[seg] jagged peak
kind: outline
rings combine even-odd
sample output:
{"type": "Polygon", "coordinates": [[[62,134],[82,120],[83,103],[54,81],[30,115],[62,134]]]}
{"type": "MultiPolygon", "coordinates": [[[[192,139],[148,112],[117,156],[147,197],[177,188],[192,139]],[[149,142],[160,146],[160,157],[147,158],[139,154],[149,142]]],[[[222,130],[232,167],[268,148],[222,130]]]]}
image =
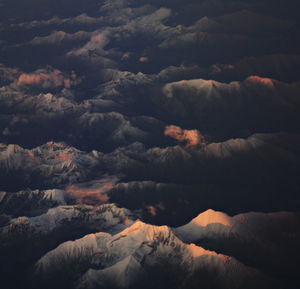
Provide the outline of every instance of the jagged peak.
{"type": "Polygon", "coordinates": [[[83,237],[74,241],[68,241],[61,244],[56,248],[54,250],[50,251],[40,259],[36,264],[36,270],[40,272],[49,270],[60,258],[71,260],[78,258],[78,256],[92,256],[98,249],[98,244],[97,239],[102,237],[110,236],[109,234],[101,232],[102,233],[90,234],[86,235],[83,237]]]}
{"type": "Polygon", "coordinates": [[[133,237],[139,235],[143,236],[145,240],[153,240],[158,236],[163,234],[164,235],[168,235],[172,233],[169,227],[167,226],[158,226],[147,224],[139,220],[136,221],[136,222],[129,227],[125,229],[117,235],[116,234],[116,238],[127,236],[133,237]]]}

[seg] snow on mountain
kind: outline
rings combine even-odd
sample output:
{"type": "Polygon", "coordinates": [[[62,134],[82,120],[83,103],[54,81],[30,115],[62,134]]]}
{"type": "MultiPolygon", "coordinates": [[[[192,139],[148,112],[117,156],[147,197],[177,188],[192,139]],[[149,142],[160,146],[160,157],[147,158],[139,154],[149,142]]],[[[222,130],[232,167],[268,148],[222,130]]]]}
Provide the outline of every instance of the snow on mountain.
{"type": "Polygon", "coordinates": [[[33,182],[33,186],[37,186],[36,182],[37,180],[44,185],[54,187],[66,183],[73,183],[77,181],[85,180],[99,162],[99,160],[94,153],[86,153],[69,146],[67,144],[63,143],[48,142],[48,143],[30,150],[29,149],[25,149],[17,145],[11,145],[0,144],[0,169],[2,176],[6,175],[10,178],[15,179],[17,178],[19,182],[29,185],[33,182]]]}
{"type": "Polygon", "coordinates": [[[224,213],[215,211],[211,209],[208,210],[200,214],[189,223],[195,224],[198,226],[207,226],[208,224],[217,223],[223,224],[225,226],[231,226],[233,223],[233,219],[224,213]]]}
{"type": "Polygon", "coordinates": [[[228,235],[232,229],[235,223],[235,219],[229,216],[224,213],[215,211],[210,209],[200,214],[189,223],[180,227],[174,229],[175,234],[179,236],[183,240],[186,242],[194,242],[199,240],[199,239],[214,235],[215,234],[219,234],[228,235]]]}
{"type": "Polygon", "coordinates": [[[110,267],[106,268],[102,270],[95,270],[91,269],[87,271],[87,272],[80,281],[80,282],[77,288],[92,288],[96,287],[101,288],[107,286],[115,287],[120,288],[129,288],[132,286],[134,286],[135,280],[141,278],[145,273],[144,269],[138,261],[132,256],[128,256],[116,264],[110,267]]]}
{"type": "Polygon", "coordinates": [[[297,276],[295,269],[299,267],[299,252],[300,220],[298,215],[294,213],[283,212],[271,213],[259,213],[253,212],[241,214],[231,217],[219,212],[210,210],[197,216],[196,218],[186,225],[173,229],[174,233],[185,242],[189,243],[192,242],[211,250],[215,250],[236,258],[245,264],[249,264],[269,274],[275,279],[280,275],[285,276],[285,282],[291,282],[290,280],[297,276]]]}
{"type": "Polygon", "coordinates": [[[24,230],[29,238],[35,238],[39,236],[52,234],[59,230],[65,232],[71,231],[80,228],[87,228],[90,230],[101,230],[112,232],[114,233],[122,230],[132,223],[132,215],[130,211],[126,209],[120,208],[113,204],[107,204],[96,207],[83,205],[59,206],[48,210],[45,214],[33,217],[19,217],[10,220],[8,224],[0,229],[0,238],[8,242],[12,238],[23,237],[24,230]]]}
{"type": "Polygon", "coordinates": [[[186,282],[195,272],[204,268],[212,272],[218,271],[218,278],[223,279],[224,276],[230,275],[230,272],[235,272],[229,277],[239,284],[246,275],[257,274],[254,270],[247,268],[234,259],[230,257],[207,250],[193,244],[187,245],[175,236],[170,228],[166,226],[153,226],[137,221],[135,224],[116,235],[107,243],[108,251],[111,254],[117,254],[119,261],[111,266],[101,270],[89,269],[79,282],[78,288],[100,288],[104,279],[117,288],[128,288],[130,284],[134,284],[140,281],[139,278],[147,278],[147,274],[156,268],[164,264],[174,269],[185,273],[180,282],[186,282]],[[121,277],[116,281],[112,277],[116,274],[121,277]],[[135,275],[132,273],[133,267],[136,271],[135,275]],[[129,271],[128,275],[125,274],[129,271]]]}
{"type": "Polygon", "coordinates": [[[65,191],[57,189],[47,190],[33,190],[28,189],[13,193],[0,192],[0,214],[5,214],[13,216],[11,217],[26,216],[33,216],[40,215],[47,212],[48,209],[59,205],[66,205],[69,203],[74,203],[73,197],[65,192],[65,191]]]}
{"type": "MultiPolygon", "coordinates": [[[[91,238],[92,240],[93,238],[95,247],[92,249],[95,254],[93,261],[94,263],[98,263],[98,266],[111,266],[128,256],[134,254],[139,247],[143,244],[163,237],[167,239],[172,235],[174,240],[175,237],[169,228],[166,226],[159,227],[148,225],[140,221],[138,221],[114,236],[107,234],[99,233],[92,235],[88,235],[81,239],[71,242],[67,242],[61,245],[56,249],[45,255],[37,264],[42,264],[53,263],[53,260],[62,254],[69,258],[75,257],[67,253],[70,252],[70,248],[77,248],[76,250],[82,254],[90,245],[91,238]],[[47,261],[51,258],[51,262],[47,261]]],[[[149,247],[142,249],[147,251],[149,247]]]]}
{"type": "Polygon", "coordinates": [[[130,211],[126,209],[120,208],[113,204],[106,204],[98,207],[86,206],[60,206],[55,208],[49,209],[47,213],[42,215],[31,218],[29,219],[39,231],[44,232],[56,229],[66,222],[72,222],[76,220],[83,222],[81,223],[89,224],[98,223],[98,227],[103,224],[105,228],[106,227],[111,227],[120,225],[126,227],[126,225],[121,222],[127,222],[127,218],[130,214],[130,211]]]}
{"type": "MultiPolygon", "coordinates": [[[[130,211],[119,208],[113,204],[98,206],[63,205],[49,209],[46,213],[33,217],[20,217],[9,220],[0,230],[0,239],[4,246],[15,240],[39,240],[44,236],[55,238],[63,232],[64,238],[49,246],[45,244],[43,249],[44,255],[37,255],[35,269],[35,280],[39,286],[63,288],[74,285],[77,289],[110,288],[171,288],[175,286],[184,289],[197,288],[213,282],[214,288],[241,289],[250,282],[250,288],[269,288],[270,277],[276,279],[277,274],[283,274],[290,269],[289,263],[293,250],[293,241],[298,238],[289,232],[294,232],[299,220],[295,214],[282,212],[269,214],[261,213],[251,213],[241,214],[231,217],[224,213],[212,210],[208,210],[200,214],[186,225],[172,229],[167,226],[158,226],[147,224],[141,221],[135,221],[130,211]],[[84,235],[87,228],[89,232],[97,232],[84,235]],[[71,232],[79,232],[73,236],[71,232]]],[[[47,191],[42,198],[56,198],[62,201],[60,191],[47,191]]]]}
{"type": "MultiPolygon", "coordinates": [[[[155,226],[146,224],[137,220],[134,224],[114,236],[104,233],[99,233],[85,236],[84,238],[71,242],[64,243],[55,249],[49,252],[40,259],[36,265],[36,271],[41,279],[45,278],[50,274],[63,270],[61,263],[65,266],[71,266],[77,260],[85,260],[86,273],[77,281],[77,288],[101,288],[108,284],[114,288],[130,288],[137,285],[141,280],[145,280],[149,274],[161,266],[166,268],[180,272],[180,282],[183,284],[196,276],[198,271],[208,270],[211,272],[218,272],[218,279],[222,280],[229,277],[235,289],[236,284],[241,284],[244,278],[257,274],[255,270],[246,267],[234,259],[230,257],[207,250],[193,244],[187,245],[177,238],[169,227],[165,226],[155,226]]],[[[78,277],[78,272],[74,269],[73,275],[78,277]]],[[[166,278],[162,276],[158,278],[166,278]]]]}
{"type": "Polygon", "coordinates": [[[51,251],[41,258],[37,264],[36,269],[40,273],[44,272],[48,272],[52,270],[56,270],[58,264],[64,263],[71,263],[86,260],[90,260],[99,250],[97,245],[101,245],[100,239],[103,240],[110,238],[111,236],[109,233],[100,233],[87,235],[80,239],[73,241],[69,241],[62,244],[58,246],[55,250],[51,251]]]}
{"type": "Polygon", "coordinates": [[[259,156],[266,159],[276,151],[276,157],[283,157],[283,156],[287,159],[292,159],[297,157],[298,151],[298,147],[292,144],[295,142],[290,140],[293,139],[297,142],[299,141],[299,135],[295,134],[282,133],[266,134],[261,133],[257,133],[245,138],[230,139],[224,142],[212,143],[206,146],[204,152],[207,156],[221,158],[229,158],[235,155],[243,153],[252,152],[258,152],[264,148],[264,153],[259,156]]]}
{"type": "Polygon", "coordinates": [[[200,214],[189,223],[180,227],[173,229],[176,235],[186,242],[196,242],[202,239],[209,238],[233,237],[239,236],[240,239],[256,240],[262,240],[266,238],[271,238],[272,234],[272,228],[279,226],[284,226],[285,223],[294,226],[299,222],[296,215],[292,213],[282,212],[265,214],[267,213],[259,213],[253,212],[241,214],[231,217],[224,213],[216,211],[210,209],[205,212],[200,214]],[[268,234],[263,230],[268,227],[268,234]]]}
{"type": "Polygon", "coordinates": [[[61,190],[58,190],[54,189],[52,190],[48,190],[44,191],[44,194],[43,199],[48,200],[54,200],[58,202],[58,203],[62,205],[66,205],[67,204],[65,198],[66,200],[66,196],[65,191],[61,190]]]}

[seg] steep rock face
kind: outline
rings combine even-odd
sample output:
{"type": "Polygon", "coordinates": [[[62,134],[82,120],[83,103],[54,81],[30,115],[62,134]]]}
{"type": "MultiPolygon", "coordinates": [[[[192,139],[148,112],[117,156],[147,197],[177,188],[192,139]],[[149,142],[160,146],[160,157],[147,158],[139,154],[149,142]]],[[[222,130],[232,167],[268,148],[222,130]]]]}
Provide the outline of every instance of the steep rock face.
{"type": "Polygon", "coordinates": [[[120,288],[129,288],[135,285],[135,281],[142,277],[145,273],[143,268],[136,258],[130,255],[112,266],[101,270],[97,270],[89,269],[85,275],[82,278],[77,288],[101,288],[106,286],[120,288]]]}
{"type": "Polygon", "coordinates": [[[31,216],[40,215],[47,212],[48,209],[61,205],[66,205],[69,203],[75,203],[71,196],[65,193],[65,191],[56,189],[50,190],[32,190],[28,189],[14,193],[0,192],[0,214],[5,214],[9,215],[13,217],[24,216],[31,216]]]}
{"type": "Polygon", "coordinates": [[[160,288],[164,286],[172,286],[177,283],[178,288],[182,288],[198,282],[197,273],[202,272],[217,273],[217,283],[228,282],[228,288],[241,288],[244,279],[260,275],[254,270],[246,267],[233,258],[204,249],[193,244],[187,245],[175,236],[171,229],[166,226],[154,226],[138,221],[118,234],[112,236],[108,234],[100,233],[89,235],[73,242],[66,242],[44,256],[37,262],[36,272],[41,280],[48,280],[49,275],[54,276],[65,270],[61,266],[72,267],[71,272],[67,275],[74,277],[64,282],[75,282],[77,288],[105,288],[109,287],[116,288],[137,288],[143,283],[146,288],[153,286],[160,288]],[[75,269],[73,264],[77,261],[82,260],[82,267],[75,269]],[[79,278],[83,271],[87,271],[79,278]]]}
{"type": "MultiPolygon", "coordinates": [[[[117,234],[113,235],[113,236],[106,233],[99,233],[86,236],[82,239],[77,240],[73,242],[67,242],[61,245],[57,248],[44,256],[38,263],[38,267],[45,268],[43,271],[47,271],[47,266],[44,264],[48,264],[50,259],[52,264],[58,257],[63,255],[67,258],[74,258],[72,254],[68,254],[70,248],[79,248],[80,254],[84,253],[86,249],[90,246],[91,238],[94,240],[94,245],[97,246],[93,248],[94,255],[93,260],[94,265],[101,267],[105,266],[105,267],[114,265],[125,258],[136,253],[137,249],[141,250],[141,256],[143,255],[143,250],[146,252],[154,250],[154,248],[145,245],[155,241],[162,239],[168,242],[175,239],[179,241],[168,227],[166,226],[159,227],[148,225],[140,221],[137,221],[131,226],[117,234]]],[[[73,261],[69,260],[70,264],[73,261]]]]}
{"type": "MultiPolygon", "coordinates": [[[[20,277],[17,281],[21,283],[19,280],[23,280],[27,282],[28,271],[32,271],[32,266],[45,254],[55,248],[60,244],[68,240],[76,239],[90,233],[100,231],[104,232],[107,231],[114,234],[121,231],[132,224],[135,217],[129,210],[120,208],[113,204],[108,204],[97,206],[77,205],[59,206],[49,209],[46,213],[32,217],[23,216],[15,218],[11,218],[5,214],[1,216],[7,218],[3,221],[1,217],[0,236],[1,249],[0,252],[1,257],[0,264],[0,268],[1,272],[11,272],[20,271],[20,277]]],[[[74,265],[81,267],[85,259],[74,260],[74,265]]],[[[5,275],[5,282],[12,278],[12,275],[5,275]]]]}
{"type": "Polygon", "coordinates": [[[0,230],[1,253],[2,257],[0,265],[5,267],[14,266],[14,259],[17,258],[19,263],[23,263],[22,267],[32,265],[31,262],[36,262],[41,256],[61,243],[71,239],[75,239],[90,233],[97,231],[116,233],[121,231],[128,226],[133,223],[134,216],[128,210],[119,208],[113,204],[109,204],[96,207],[79,205],[69,206],[59,206],[48,210],[47,213],[34,217],[20,217],[12,219],[7,218],[0,230]]]}
{"type": "Polygon", "coordinates": [[[28,237],[33,238],[42,235],[48,235],[60,230],[60,231],[86,227],[94,230],[99,229],[110,230],[114,232],[122,230],[132,222],[131,218],[131,214],[129,210],[120,208],[113,204],[107,204],[96,207],[84,205],[78,205],[60,206],[50,209],[44,214],[33,217],[20,217],[12,219],[10,221],[7,225],[1,228],[0,232],[0,236],[8,241],[13,235],[14,237],[21,235],[24,227],[31,227],[32,234],[28,237]]]}
{"type": "MultiPolygon", "coordinates": [[[[1,250],[2,262],[1,267],[16,266],[11,260],[17,257],[21,267],[35,262],[33,288],[142,288],[181,288],[186,289],[204,287],[236,289],[243,288],[285,288],[282,284],[271,281],[280,278],[288,284],[288,279],[298,275],[293,271],[296,267],[297,245],[300,217],[292,213],[246,213],[231,217],[224,213],[211,210],[204,211],[186,225],[172,229],[167,226],[156,226],[147,224],[141,221],[134,221],[134,215],[129,211],[118,207],[113,204],[98,206],[60,206],[50,209],[40,216],[11,218],[0,229],[1,244],[8,251],[1,250]]],[[[62,196],[49,191],[44,197],[62,196]]]]}
{"type": "Polygon", "coordinates": [[[30,187],[37,188],[57,187],[67,183],[72,183],[78,181],[85,180],[88,175],[92,174],[92,171],[98,163],[97,155],[93,153],[86,153],[62,143],[48,142],[48,143],[30,150],[29,149],[25,149],[17,145],[11,145],[0,144],[0,169],[1,175],[0,180],[7,185],[8,188],[15,188],[17,184],[20,187],[30,187]]]}

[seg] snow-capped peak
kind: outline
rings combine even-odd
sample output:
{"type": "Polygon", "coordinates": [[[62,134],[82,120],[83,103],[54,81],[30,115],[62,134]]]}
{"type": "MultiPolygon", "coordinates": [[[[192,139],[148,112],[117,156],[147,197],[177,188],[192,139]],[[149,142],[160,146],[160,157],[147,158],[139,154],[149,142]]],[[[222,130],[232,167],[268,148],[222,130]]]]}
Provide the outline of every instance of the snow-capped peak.
{"type": "Polygon", "coordinates": [[[222,212],[215,211],[211,209],[208,210],[200,214],[189,223],[204,227],[210,224],[216,223],[221,224],[227,226],[232,226],[234,221],[233,218],[230,217],[226,214],[222,212]]]}
{"type": "Polygon", "coordinates": [[[131,226],[127,228],[121,232],[115,237],[117,238],[121,236],[122,237],[128,236],[127,237],[138,239],[136,238],[141,238],[144,240],[153,240],[157,237],[162,235],[166,235],[170,234],[170,230],[169,227],[165,226],[155,226],[147,224],[139,220],[138,220],[131,226]]]}
{"type": "Polygon", "coordinates": [[[189,223],[180,227],[173,229],[174,233],[182,240],[185,242],[194,242],[200,239],[205,236],[210,236],[216,234],[216,233],[221,234],[228,234],[234,225],[236,221],[235,219],[227,215],[227,214],[210,209],[200,214],[189,223]]]}
{"type": "MultiPolygon", "coordinates": [[[[112,284],[112,288],[129,288],[139,280],[139,276],[144,276],[148,274],[148,270],[161,266],[161,262],[167,266],[173,266],[179,270],[185,270],[187,277],[197,274],[197,270],[210,270],[213,272],[217,271],[221,279],[227,276],[227,274],[237,282],[252,272],[233,258],[207,250],[194,244],[186,244],[175,235],[169,227],[151,225],[138,220],[129,227],[114,235],[103,233],[91,234],[84,237],[73,242],[68,242],[64,243],[52,251],[48,252],[37,264],[37,272],[43,278],[53,271],[61,271],[61,264],[72,266],[75,260],[83,260],[86,272],[76,283],[77,288],[100,288],[106,284],[112,284]]],[[[211,210],[200,215],[207,217],[217,212],[211,210]]]]}

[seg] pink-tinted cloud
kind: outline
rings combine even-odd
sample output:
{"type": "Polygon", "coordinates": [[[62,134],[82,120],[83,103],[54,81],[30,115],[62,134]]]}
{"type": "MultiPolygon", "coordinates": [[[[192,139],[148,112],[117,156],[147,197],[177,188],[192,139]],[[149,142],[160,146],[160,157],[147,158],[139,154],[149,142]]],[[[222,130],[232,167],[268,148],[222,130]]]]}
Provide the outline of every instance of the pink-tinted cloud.
{"type": "Polygon", "coordinates": [[[265,78],[258,76],[251,76],[247,78],[247,80],[253,83],[262,85],[273,88],[274,87],[274,83],[275,81],[273,79],[269,78],[265,78]]]}
{"type": "Polygon", "coordinates": [[[151,206],[148,206],[146,207],[148,211],[151,216],[156,216],[157,214],[157,212],[155,207],[150,205],[151,206]]]}
{"type": "Polygon", "coordinates": [[[101,44],[99,45],[105,44],[107,40],[106,39],[105,35],[101,33],[99,34],[98,34],[91,36],[90,41],[94,43],[101,44]]]}
{"type": "Polygon", "coordinates": [[[14,68],[6,67],[2,64],[0,64],[0,79],[4,80],[13,81],[15,78],[19,73],[19,71],[18,70],[14,68]]]}
{"type": "Polygon", "coordinates": [[[123,54],[121,60],[128,60],[130,57],[130,53],[127,52],[123,54]]]}
{"type": "Polygon", "coordinates": [[[165,129],[164,134],[177,140],[180,142],[182,142],[186,143],[186,147],[203,147],[207,144],[204,138],[200,133],[198,130],[185,130],[181,128],[178,126],[172,125],[170,125],[165,127],[165,129]]]}
{"type": "Polygon", "coordinates": [[[88,183],[75,184],[67,187],[66,192],[74,196],[77,201],[77,203],[82,204],[98,205],[100,204],[107,203],[109,200],[108,192],[115,187],[116,183],[118,179],[114,177],[108,177],[97,181],[93,181],[88,183]]]}
{"type": "Polygon", "coordinates": [[[154,217],[155,216],[160,212],[158,211],[164,211],[165,209],[165,205],[164,207],[163,203],[160,202],[160,203],[154,206],[155,205],[150,205],[146,206],[146,208],[149,214],[154,217]]]}
{"type": "Polygon", "coordinates": [[[148,62],[149,60],[149,58],[147,57],[140,57],[139,60],[141,62],[148,62]]]}
{"type": "Polygon", "coordinates": [[[22,73],[18,78],[16,82],[17,86],[40,86],[43,88],[53,88],[62,87],[69,88],[72,86],[77,85],[80,81],[76,76],[75,72],[73,70],[70,77],[66,77],[61,71],[56,69],[54,70],[49,71],[44,69],[40,69],[32,73],[22,73]]]}

